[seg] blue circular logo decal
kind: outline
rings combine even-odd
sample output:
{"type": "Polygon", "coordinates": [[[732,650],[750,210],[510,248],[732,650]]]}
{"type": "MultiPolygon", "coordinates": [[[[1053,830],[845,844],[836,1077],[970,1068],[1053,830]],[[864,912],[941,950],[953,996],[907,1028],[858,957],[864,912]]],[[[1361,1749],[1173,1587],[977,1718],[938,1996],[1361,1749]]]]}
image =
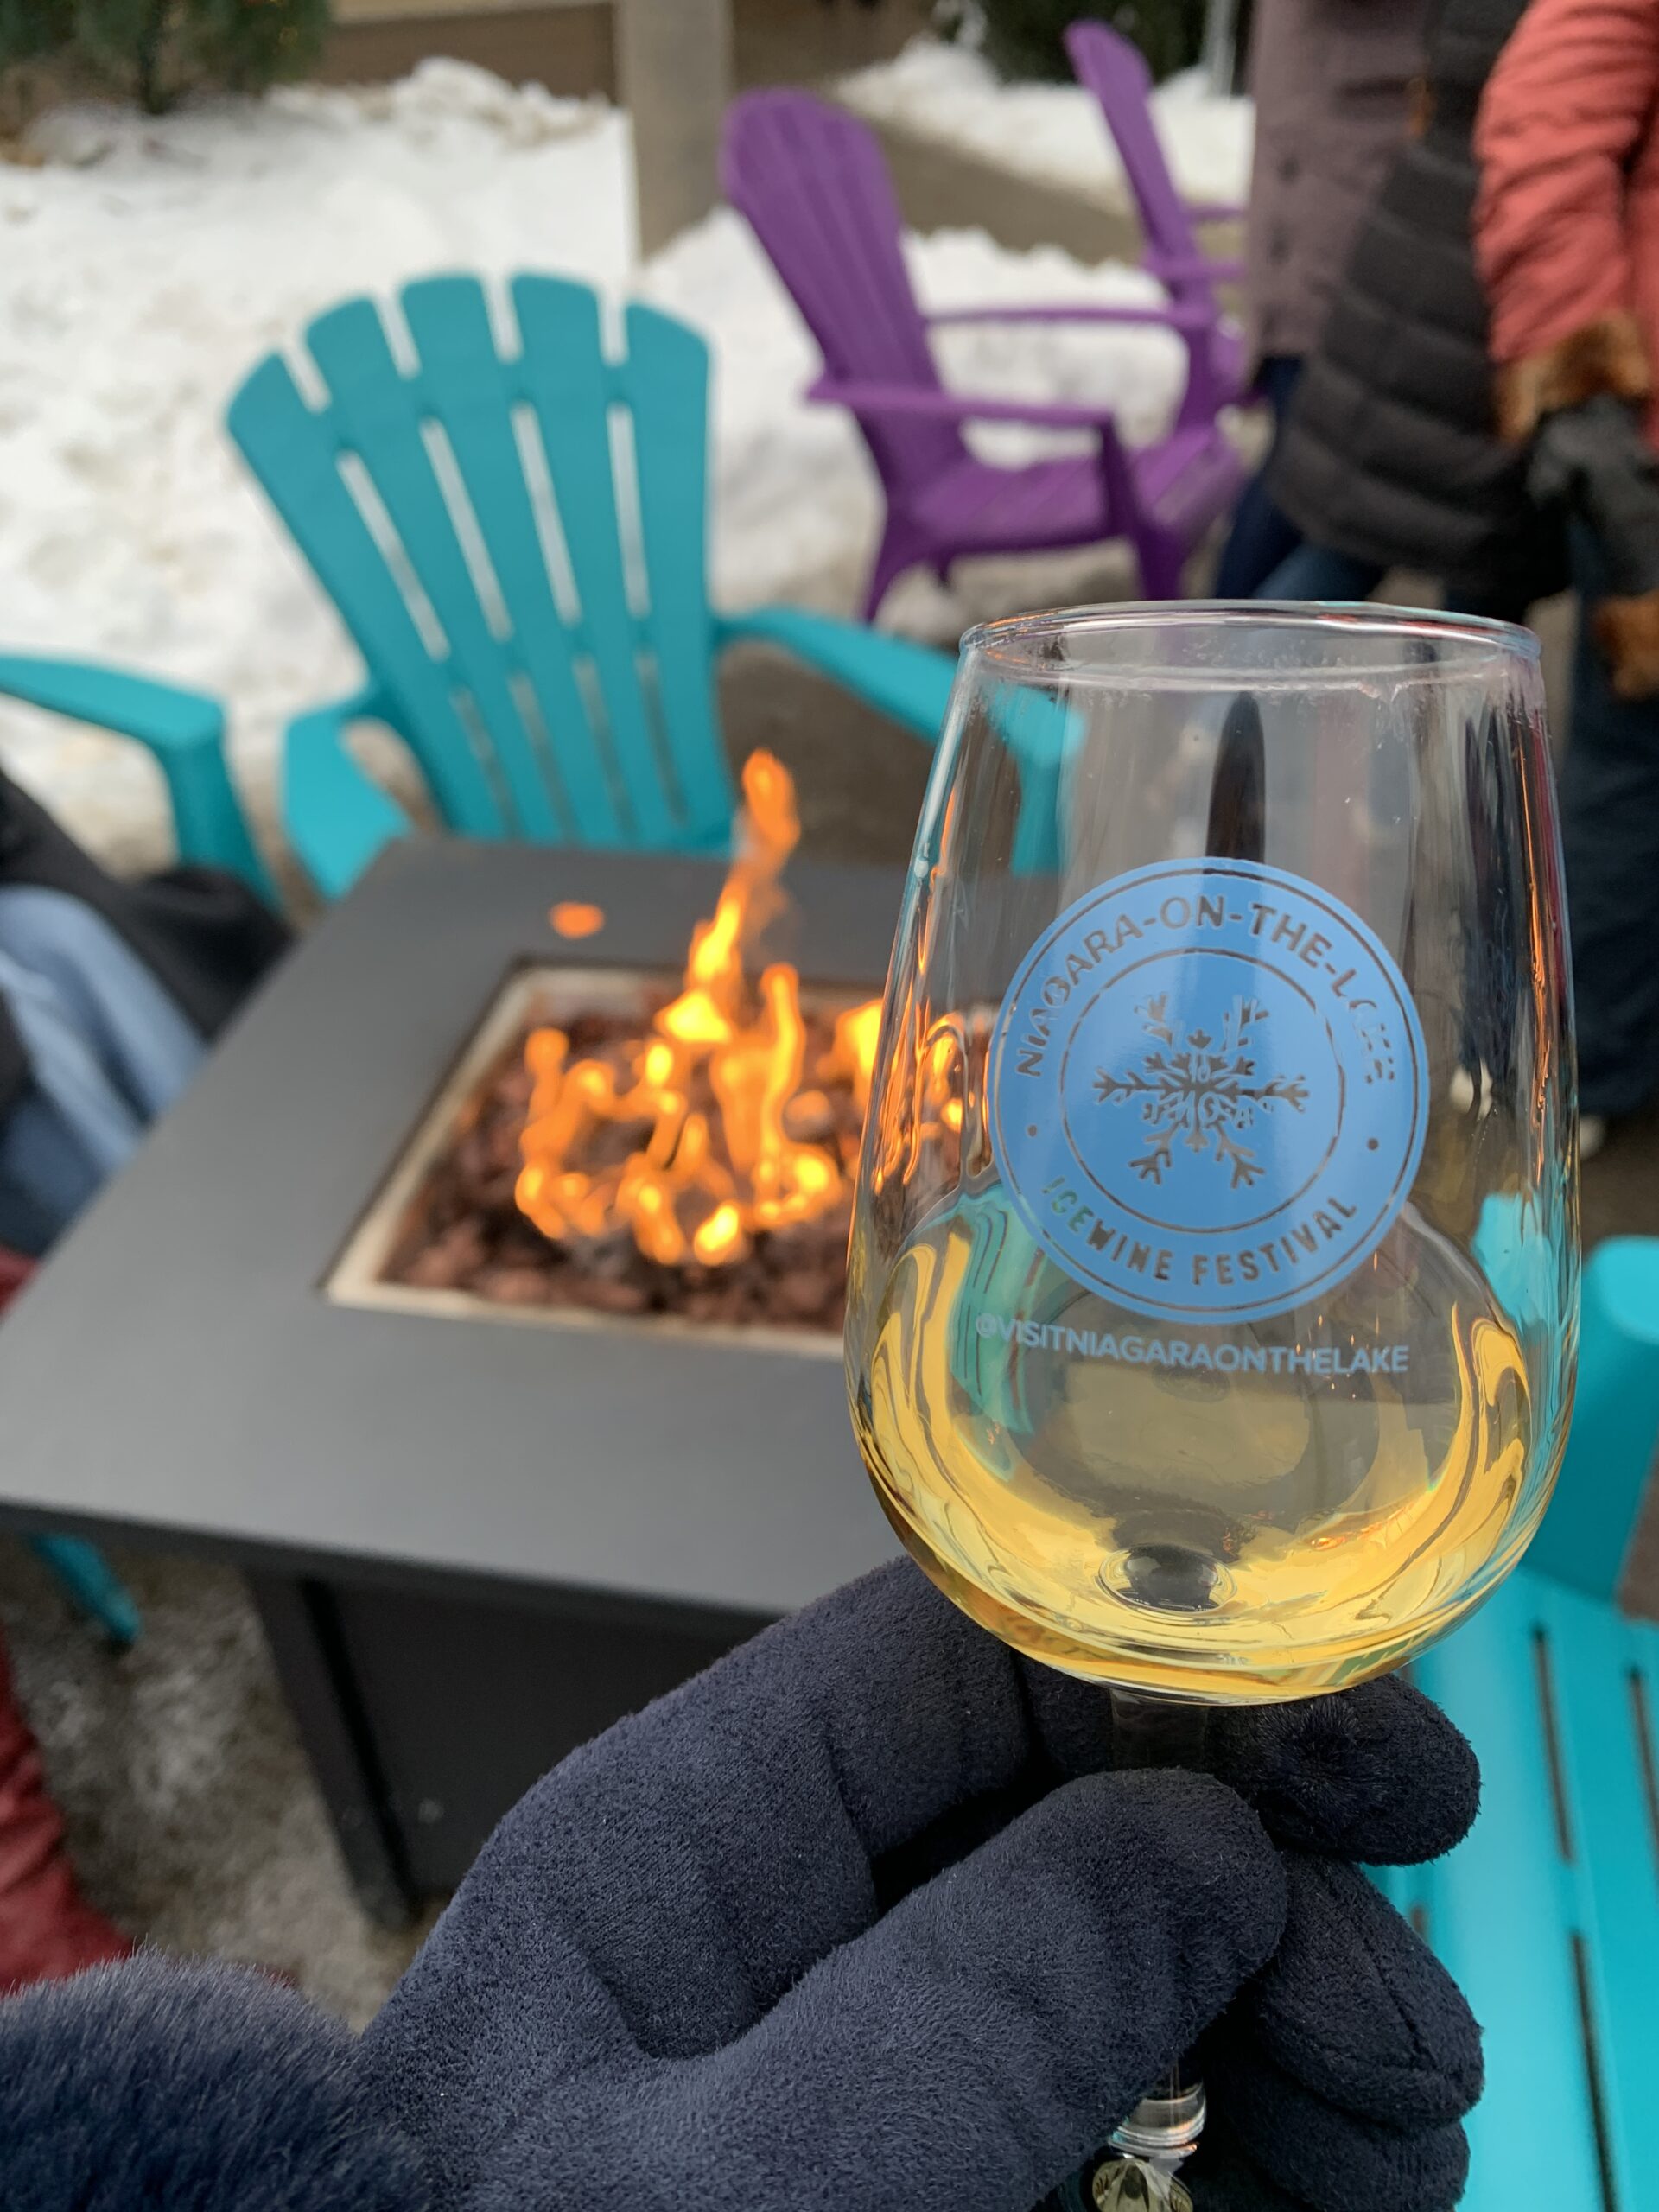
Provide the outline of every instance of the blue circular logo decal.
{"type": "Polygon", "coordinates": [[[1312,882],[1254,862],[1217,859],[1145,868],[1092,890],[1058,918],[1027,955],[1005,999],[993,1037],[990,1076],[993,1146],[1013,1205],[1039,1244],[1065,1273],[1136,1312],[1202,1323],[1262,1318],[1299,1304],[1346,1276],[1373,1250],[1404,1204],[1421,1156],[1428,1116],[1427,1058],[1421,1023],[1405,981],[1382,943],[1358,917],[1312,882]]]}

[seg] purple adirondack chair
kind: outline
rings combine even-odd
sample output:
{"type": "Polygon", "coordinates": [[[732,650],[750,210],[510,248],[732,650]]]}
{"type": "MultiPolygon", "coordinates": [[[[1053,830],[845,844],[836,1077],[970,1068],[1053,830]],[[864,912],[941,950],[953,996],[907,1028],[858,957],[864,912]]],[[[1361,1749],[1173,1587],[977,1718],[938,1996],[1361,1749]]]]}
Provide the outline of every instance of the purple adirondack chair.
{"type": "Polygon", "coordinates": [[[721,166],[725,189],[768,253],[822,349],[826,371],[807,396],[847,406],[855,416],[886,492],[888,515],[864,603],[869,619],[899,573],[925,563],[944,579],[960,556],[1077,547],[1123,536],[1135,547],[1145,597],[1178,597],[1183,565],[1198,538],[1236,499],[1244,472],[1216,416],[1234,389],[1217,350],[1224,327],[1213,302],[1173,300],[1160,307],[991,308],[924,317],[902,257],[900,217],[877,140],[862,122],[804,93],[782,90],[747,94],[728,112],[721,166]],[[1187,386],[1173,429],[1155,444],[1131,452],[1121,442],[1109,407],[970,397],[944,389],[929,343],[929,326],[977,321],[1059,321],[1163,325],[1180,333],[1190,353],[1187,386]],[[961,434],[967,421],[1010,421],[1095,432],[1096,450],[1009,468],[975,457],[961,434]]]}
{"type": "Polygon", "coordinates": [[[1094,96],[1118,151],[1143,234],[1142,265],[1163,283],[1173,302],[1211,316],[1212,323],[1211,354],[1223,400],[1236,404],[1249,397],[1249,361],[1242,334],[1224,324],[1216,299],[1216,285],[1242,280],[1243,264],[1208,258],[1196,236],[1196,223],[1242,220],[1244,210],[1233,206],[1187,204],[1173,183],[1149,106],[1152,79],[1147,61],[1133,42],[1101,21],[1085,18],[1072,22],[1064,36],[1077,82],[1094,96]]]}

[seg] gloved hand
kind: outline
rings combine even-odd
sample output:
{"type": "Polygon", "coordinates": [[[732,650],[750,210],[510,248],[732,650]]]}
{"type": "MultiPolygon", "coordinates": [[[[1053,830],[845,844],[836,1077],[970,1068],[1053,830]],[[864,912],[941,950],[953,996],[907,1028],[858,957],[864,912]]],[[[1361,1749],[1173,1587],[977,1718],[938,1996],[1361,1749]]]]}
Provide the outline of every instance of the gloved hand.
{"type": "Polygon", "coordinates": [[[1214,1776],[1113,1771],[1109,1705],[1102,1693],[1014,1657],[901,1564],[837,1592],[565,1761],[505,1819],[385,2011],[359,2044],[291,1993],[248,1974],[142,1961],[0,2003],[0,2162],[8,2212],[137,2212],[162,2202],[218,2212],[1024,2212],[1088,2157],[1141,2094],[1198,2041],[1216,2116],[1191,2174],[1200,2212],[1442,2212],[1462,2186],[1461,2114],[1479,2088],[1478,2033],[1442,1970],[1350,1862],[1430,1857],[1456,1841],[1475,1809],[1473,1758],[1446,1721],[1397,1681],[1302,1705],[1216,1715],[1207,1745],[1214,1776]]]}
{"type": "Polygon", "coordinates": [[[1216,2132],[1193,2176],[1200,2212],[1257,2212],[1299,2202],[1325,2212],[1437,2212],[1456,2202],[1466,2163],[1459,2119],[1479,2091],[1478,2031],[1440,1967],[1351,1863],[1435,1856],[1472,1818],[1478,1782],[1468,1747],[1432,1707],[1394,1681],[1310,1704],[1216,1715],[1207,1754],[1216,1776],[1111,1771],[1109,1704],[1101,1693],[1008,1654],[904,1563],[840,1591],[567,1760],[507,1817],[363,2044],[363,2056],[397,2122],[424,2147],[440,2201],[481,2212],[730,2211],[1023,2212],[1079,2164],[1203,2031],[1216,2132]]]}

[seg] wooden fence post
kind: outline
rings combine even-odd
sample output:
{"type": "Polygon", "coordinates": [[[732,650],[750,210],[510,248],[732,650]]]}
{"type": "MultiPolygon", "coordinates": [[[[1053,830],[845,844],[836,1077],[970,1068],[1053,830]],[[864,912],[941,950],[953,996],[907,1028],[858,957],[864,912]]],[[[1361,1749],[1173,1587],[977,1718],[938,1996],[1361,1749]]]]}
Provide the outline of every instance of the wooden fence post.
{"type": "Polygon", "coordinates": [[[648,255],[706,214],[719,200],[718,155],[721,119],[732,91],[732,0],[615,0],[616,61],[620,95],[632,120],[640,251],[648,255]]]}

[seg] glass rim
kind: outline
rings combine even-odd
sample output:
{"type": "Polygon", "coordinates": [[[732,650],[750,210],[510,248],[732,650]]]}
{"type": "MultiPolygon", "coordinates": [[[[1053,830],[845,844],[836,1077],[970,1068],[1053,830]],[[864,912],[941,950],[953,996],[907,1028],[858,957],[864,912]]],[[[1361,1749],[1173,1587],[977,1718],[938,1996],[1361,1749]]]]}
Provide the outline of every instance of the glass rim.
{"type": "Polygon", "coordinates": [[[1015,677],[1044,683],[1090,683],[1195,690],[1231,685],[1261,690],[1306,684],[1311,679],[1334,686],[1391,677],[1419,683],[1466,679],[1478,667],[1516,658],[1535,664],[1541,658],[1540,642],[1530,628],[1491,618],[1369,602],[1313,602],[1276,601],[1117,601],[1051,609],[993,620],[973,626],[961,637],[960,652],[988,658],[1015,677]],[[1445,658],[1274,667],[1239,660],[1180,668],[1159,657],[1058,663],[1043,653],[1057,639],[1106,636],[1137,631],[1172,633],[1185,629],[1213,634],[1233,631],[1332,635],[1339,632],[1358,639],[1433,641],[1456,649],[1445,658]]]}

